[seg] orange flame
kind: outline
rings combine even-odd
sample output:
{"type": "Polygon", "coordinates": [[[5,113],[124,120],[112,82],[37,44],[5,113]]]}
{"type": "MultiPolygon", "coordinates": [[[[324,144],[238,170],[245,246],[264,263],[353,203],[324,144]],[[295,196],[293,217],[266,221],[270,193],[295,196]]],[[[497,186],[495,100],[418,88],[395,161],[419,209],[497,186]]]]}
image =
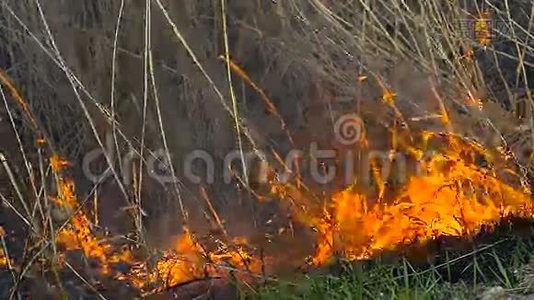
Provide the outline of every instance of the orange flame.
{"type": "Polygon", "coordinates": [[[490,44],[492,35],[491,20],[491,13],[489,9],[485,9],[476,19],[474,25],[475,35],[478,42],[483,46],[487,46],[490,44]]]}
{"type": "MultiPolygon", "coordinates": [[[[413,140],[398,140],[398,148],[419,158],[432,146],[441,150],[424,163],[425,175],[411,177],[407,185],[390,199],[385,197],[387,185],[376,165],[372,170],[379,187],[378,201],[372,202],[368,195],[350,188],[336,193],[326,202],[314,197],[309,190],[289,184],[274,184],[271,189],[273,193],[286,200],[297,220],[316,229],[316,250],[311,262],[315,265],[324,265],[337,255],[353,260],[368,258],[382,251],[395,249],[404,245],[424,242],[442,236],[469,236],[477,233],[484,227],[491,227],[508,215],[529,216],[534,211],[528,190],[516,182],[509,182],[496,173],[496,168],[480,166],[477,161],[481,158],[505,171],[507,176],[516,176],[512,169],[504,167],[507,163],[506,158],[496,157],[480,145],[451,134],[428,132],[422,131],[421,136],[421,145],[413,146],[413,140]],[[438,140],[437,146],[431,142],[433,137],[438,140]]],[[[225,237],[226,242],[216,241],[217,247],[204,247],[187,227],[172,249],[163,252],[160,258],[152,265],[147,262],[135,261],[130,249],[115,250],[112,244],[94,234],[92,224],[76,195],[73,181],[60,173],[69,163],[57,155],[52,155],[50,162],[51,168],[59,175],[57,180],[58,192],[52,199],[60,207],[71,213],[69,221],[56,235],[57,243],[64,245],[67,250],[81,250],[86,256],[99,260],[102,274],[128,281],[141,290],[157,292],[199,279],[217,277],[228,278],[233,275],[245,281],[263,272],[264,262],[252,254],[246,239],[225,237]],[[133,269],[127,274],[113,273],[111,265],[122,261],[131,264],[133,269]]],[[[0,265],[8,264],[7,258],[0,251],[0,265]]]]}
{"type": "MultiPolygon", "coordinates": [[[[102,274],[110,274],[110,264],[131,258],[131,254],[128,249],[118,253],[112,253],[112,249],[111,245],[99,239],[92,233],[91,224],[83,208],[79,206],[79,202],[76,196],[74,188],[74,182],[70,179],[66,179],[60,176],[58,180],[58,196],[51,198],[60,208],[72,213],[69,224],[58,232],[56,238],[56,242],[65,246],[66,250],[82,250],[85,255],[96,259],[101,263],[102,274]]],[[[57,173],[62,171],[68,162],[56,155],[53,155],[50,161],[52,169],[57,173]]]]}
{"type": "MultiPolygon", "coordinates": [[[[210,276],[227,277],[232,271],[238,271],[238,277],[244,279],[255,273],[259,273],[262,268],[262,262],[250,254],[246,249],[247,241],[243,238],[236,238],[231,241],[233,248],[221,248],[216,251],[207,251],[195,240],[193,234],[187,229],[177,241],[173,249],[165,251],[162,256],[156,263],[153,269],[148,268],[147,263],[134,262],[133,253],[128,249],[114,251],[113,246],[109,243],[93,234],[91,223],[84,210],[80,205],[74,190],[74,182],[59,175],[58,182],[58,197],[52,197],[55,203],[73,213],[69,223],[57,233],[56,241],[68,250],[82,250],[85,256],[99,260],[102,275],[113,275],[111,265],[122,261],[133,265],[131,272],[127,274],[114,274],[116,279],[130,281],[136,288],[145,289],[156,286],[151,292],[157,292],[193,280],[210,276]]],[[[52,155],[50,162],[52,169],[58,173],[69,163],[56,155],[52,155]]]]}
{"type": "Polygon", "coordinates": [[[184,233],[177,241],[174,249],[165,251],[160,259],[156,263],[154,268],[150,271],[145,263],[138,264],[127,277],[138,288],[146,290],[151,286],[157,286],[150,292],[155,293],[170,288],[198,279],[220,277],[227,277],[236,270],[237,272],[237,277],[244,280],[254,274],[258,274],[261,270],[262,262],[252,256],[242,246],[247,241],[239,238],[232,241],[236,244],[236,249],[221,249],[217,251],[210,252],[204,249],[195,239],[192,233],[186,228],[184,233]]]}
{"type": "MultiPolygon", "coordinates": [[[[412,177],[402,191],[392,201],[371,203],[370,199],[364,194],[348,189],[334,194],[326,209],[313,209],[314,203],[306,204],[307,198],[290,186],[276,186],[272,191],[282,198],[298,204],[293,206],[293,211],[301,221],[317,229],[317,249],[312,263],[319,265],[327,263],[336,255],[341,255],[350,260],[364,259],[385,250],[392,250],[404,245],[422,242],[442,236],[469,236],[475,234],[484,227],[490,228],[508,215],[523,216],[530,215],[534,210],[528,191],[504,182],[493,170],[480,167],[476,162],[476,156],[484,156],[490,163],[496,161],[481,146],[473,142],[464,142],[460,137],[442,134],[446,141],[445,149],[439,154],[434,155],[424,166],[427,172],[424,176],[412,177]],[[296,209],[304,205],[307,209],[296,209]]],[[[420,149],[406,146],[408,152],[423,154],[420,149]]],[[[426,144],[430,136],[439,135],[425,131],[426,144]]],[[[507,174],[513,174],[512,170],[506,169],[507,174]]]]}

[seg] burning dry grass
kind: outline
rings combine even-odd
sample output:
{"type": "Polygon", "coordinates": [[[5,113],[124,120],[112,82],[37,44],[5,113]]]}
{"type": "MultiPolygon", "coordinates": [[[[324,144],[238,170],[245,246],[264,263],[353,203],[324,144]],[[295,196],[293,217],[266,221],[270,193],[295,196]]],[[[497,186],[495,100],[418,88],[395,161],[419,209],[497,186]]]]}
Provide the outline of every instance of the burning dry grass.
{"type": "MultiPolygon", "coordinates": [[[[49,11],[60,10],[57,2],[3,1],[2,7],[11,22],[6,30],[12,39],[9,53],[19,50],[28,61],[38,56],[36,64],[47,70],[57,66],[69,82],[54,81],[61,96],[53,95],[67,108],[75,121],[55,117],[43,103],[53,103],[43,93],[30,102],[23,98],[7,74],[1,71],[0,78],[32,131],[31,144],[38,138],[38,173],[30,167],[22,140],[18,139],[27,172],[29,196],[23,195],[10,172],[10,177],[24,211],[1,196],[29,228],[31,241],[36,243],[40,254],[24,253],[23,258],[32,257],[14,279],[18,283],[38,256],[59,264],[50,268],[71,268],[67,253],[78,251],[98,264],[98,277],[114,278],[150,295],[197,280],[215,278],[257,283],[266,279],[271,261],[279,258],[264,256],[261,246],[242,237],[229,237],[218,211],[224,207],[217,198],[213,206],[204,191],[203,196],[221,232],[208,234],[206,238],[192,230],[188,208],[209,215],[195,200],[193,208],[183,204],[184,186],[176,183],[166,195],[164,209],[181,213],[167,222],[188,224],[170,247],[154,254],[145,239],[146,203],[143,161],[150,149],[163,144],[167,158],[172,150],[196,146],[196,134],[187,135],[190,122],[216,151],[239,142],[241,154],[245,143],[256,151],[260,138],[266,145],[278,131],[294,147],[292,130],[301,125],[283,119],[297,119],[291,109],[280,109],[282,99],[295,99],[299,107],[307,100],[296,97],[301,92],[291,80],[301,67],[333,86],[329,100],[317,94],[319,110],[312,114],[332,113],[333,99],[346,93],[356,100],[349,112],[376,114],[377,122],[394,128],[389,145],[423,162],[424,176],[411,176],[407,184],[391,191],[388,180],[381,177],[379,164],[374,164],[373,175],[379,193],[371,194],[357,186],[337,187],[335,193],[320,193],[302,183],[299,177],[295,183],[272,183],[272,194],[265,196],[251,189],[246,178],[237,178],[238,196],[246,193],[252,207],[256,198],[281,198],[284,207],[275,211],[288,213],[298,226],[314,230],[295,233],[311,235],[314,243],[303,245],[288,244],[295,248],[316,248],[310,264],[324,267],[337,257],[352,261],[367,259],[384,252],[443,237],[471,237],[484,229],[490,229],[508,216],[532,217],[533,208],[524,170],[507,147],[508,138],[487,114],[488,98],[502,99],[505,90],[513,107],[516,100],[502,73],[505,88],[498,93],[483,82],[487,75],[478,63],[477,56],[503,52],[492,47],[489,10],[436,1],[409,3],[405,1],[380,2],[370,5],[368,1],[295,1],[271,4],[232,4],[227,12],[226,2],[178,2],[167,7],[160,0],[141,2],[79,2],[81,28],[62,23],[63,18],[46,18],[49,11]],[[125,187],[115,169],[110,165],[136,225],[133,246],[116,243],[91,220],[97,213],[76,194],[74,180],[64,172],[81,145],[93,134],[102,148],[101,135],[107,129],[113,133],[113,149],[132,148],[142,159],[129,172],[134,173],[133,187],[125,187]],[[394,90],[387,79],[391,62],[408,61],[441,85],[429,87],[433,94],[404,97],[404,90],[394,90]],[[451,125],[470,128],[481,122],[498,132],[498,148],[468,140],[451,125]],[[257,97],[258,106],[266,110],[254,133],[254,114],[242,108],[236,97],[237,86],[244,91],[240,100],[257,97]],[[415,111],[424,118],[437,115],[436,123],[421,129],[402,114],[415,111]],[[281,67],[269,76],[281,82],[280,92],[263,88],[264,70],[276,65],[281,67]],[[467,39],[455,21],[463,21],[474,17],[474,39],[467,39]],[[214,74],[224,74],[219,57],[244,85],[232,83],[231,73],[214,80],[214,74]],[[87,127],[92,130],[79,131],[73,148],[64,129],[87,127]],[[168,80],[174,88],[177,74],[181,76],[180,89],[165,91],[157,83],[168,80]],[[42,150],[50,145],[50,165],[52,176],[46,171],[42,150]],[[177,55],[167,39],[172,35],[184,49],[177,55]],[[258,59],[264,63],[254,75],[245,71],[258,59]],[[197,37],[201,29],[225,43],[197,37]],[[45,41],[33,33],[44,25],[47,33],[45,41]],[[33,11],[38,17],[19,18],[20,12],[33,11]],[[214,99],[222,106],[221,113],[206,102],[214,99]],[[258,39],[262,42],[255,51],[245,46],[258,39]],[[427,161],[422,158],[429,148],[436,151],[427,161]],[[117,264],[128,264],[129,271],[117,271],[117,264]],[[224,88],[232,98],[232,109],[226,102],[224,88]],[[364,111],[372,105],[377,106],[380,113],[364,111]],[[270,130],[261,121],[275,119],[270,130]],[[111,35],[103,29],[107,24],[116,30],[111,35]],[[49,190],[48,178],[54,177],[53,192],[49,190]],[[38,45],[37,50],[27,47],[28,40],[38,45]],[[62,218],[52,217],[53,210],[61,211],[62,218]],[[225,132],[233,125],[238,136],[225,132]],[[133,70],[143,60],[142,73],[133,70]],[[165,24],[170,29],[161,34],[157,32],[165,24]],[[453,97],[468,94],[467,101],[453,97]],[[269,55],[244,55],[264,51],[269,55]],[[77,106],[64,99],[78,99],[77,106]],[[77,38],[73,48],[69,36],[77,38]],[[228,136],[222,143],[215,137],[228,136]],[[229,41],[232,35],[238,35],[237,41],[229,41]],[[428,101],[440,104],[424,107],[428,101]],[[168,137],[179,133],[178,141],[168,137]],[[56,149],[70,158],[58,156],[56,149]],[[284,54],[273,58],[276,50],[284,54]],[[111,57],[112,64],[101,63],[111,57]],[[142,31],[145,39],[136,40],[142,31]],[[246,38],[250,30],[255,38],[246,38]],[[87,122],[78,122],[83,114],[87,122]],[[204,125],[199,115],[208,119],[204,125]],[[111,99],[108,103],[95,98],[111,99]]],[[[28,93],[43,85],[31,69],[22,69],[22,80],[29,83],[28,93]]],[[[502,35],[524,52],[530,48],[522,32],[502,35]]],[[[526,57],[517,53],[516,76],[527,82],[526,57]]],[[[514,26],[507,2],[497,15],[514,26]]],[[[13,271],[4,241],[0,262],[13,271]]],[[[329,127],[323,119],[306,129],[310,132],[329,127]]],[[[382,138],[370,131],[365,148],[382,138]]],[[[19,62],[11,57],[13,67],[19,62]]],[[[297,263],[305,264],[305,256],[297,263]]]]}
{"type": "MultiPolygon", "coordinates": [[[[368,195],[349,188],[335,194],[323,204],[315,203],[293,184],[273,185],[273,192],[290,203],[291,211],[299,222],[316,229],[316,252],[311,262],[318,266],[325,265],[338,256],[351,261],[366,259],[380,253],[442,237],[472,237],[483,229],[490,229],[508,216],[531,217],[533,209],[529,191],[521,183],[514,171],[505,167],[508,163],[506,157],[492,155],[480,145],[451,134],[424,132],[420,148],[404,144],[405,150],[422,156],[432,139],[439,139],[440,151],[424,163],[425,175],[411,178],[406,186],[396,193],[392,199],[378,198],[371,202],[368,195]],[[510,179],[507,183],[500,174],[504,172],[510,179]],[[481,161],[486,161],[486,166],[481,166],[481,161]]],[[[69,212],[70,218],[55,234],[57,243],[67,251],[81,250],[86,257],[97,260],[100,274],[124,281],[147,293],[158,293],[202,278],[236,278],[243,281],[253,281],[264,276],[265,265],[269,258],[260,258],[246,239],[210,236],[202,244],[188,228],[176,239],[175,246],[163,252],[152,265],[145,259],[135,258],[130,249],[114,245],[102,237],[98,237],[85,209],[76,196],[73,181],[62,172],[69,163],[55,155],[50,158],[51,169],[56,173],[58,194],[50,198],[60,208],[69,212]],[[126,273],[115,271],[112,266],[119,263],[126,263],[132,268],[126,273]]]]}
{"type": "MultiPolygon", "coordinates": [[[[533,210],[530,192],[525,186],[521,176],[517,174],[513,158],[502,151],[489,151],[482,145],[451,133],[421,131],[419,144],[414,143],[412,139],[401,140],[397,147],[421,160],[427,149],[434,147],[435,154],[422,164],[425,175],[411,177],[407,185],[396,191],[391,198],[385,197],[386,184],[379,170],[373,170],[379,190],[374,198],[352,186],[334,194],[323,202],[315,202],[316,197],[306,196],[309,191],[305,185],[279,184],[273,182],[272,193],[287,202],[290,211],[300,223],[316,230],[316,252],[311,261],[316,266],[328,265],[334,258],[343,258],[350,261],[367,259],[380,253],[442,237],[472,237],[483,229],[490,229],[508,216],[531,217],[533,210]]],[[[55,242],[67,251],[59,254],[59,266],[64,268],[65,253],[72,251],[81,250],[85,256],[98,262],[100,276],[109,276],[128,283],[147,294],[155,294],[197,280],[208,278],[236,279],[253,282],[265,276],[265,264],[271,259],[258,256],[257,251],[243,238],[230,239],[225,233],[220,239],[213,235],[201,243],[187,227],[171,248],[162,252],[153,264],[146,258],[135,257],[131,249],[112,244],[106,238],[95,233],[95,226],[90,220],[88,212],[76,194],[73,180],[63,173],[70,163],[55,154],[50,157],[50,166],[55,175],[57,195],[50,195],[50,199],[59,209],[67,212],[68,220],[54,232],[55,242]],[[123,262],[130,266],[130,272],[115,271],[112,266],[123,262]]],[[[388,98],[393,92],[386,90],[387,107],[395,109],[396,115],[402,118],[400,111],[395,108],[395,99],[388,98]]],[[[440,118],[447,126],[449,118],[440,118]]],[[[49,230],[55,229],[45,226],[49,230]]]]}
{"type": "MultiPolygon", "coordinates": [[[[481,166],[481,160],[494,164],[504,157],[490,157],[482,147],[474,142],[466,141],[457,136],[426,132],[425,136],[433,136],[444,140],[446,146],[424,163],[426,175],[412,178],[392,199],[370,199],[368,194],[349,188],[333,195],[332,199],[322,204],[315,203],[315,209],[295,186],[274,186],[274,192],[291,203],[293,210],[299,220],[317,229],[318,234],[317,251],[312,261],[319,265],[326,263],[337,255],[350,260],[366,259],[378,253],[414,243],[424,243],[430,239],[446,236],[467,237],[475,235],[482,229],[489,229],[511,215],[530,218],[534,208],[528,188],[521,185],[520,177],[501,163],[499,168],[481,166]],[[515,184],[503,180],[502,174],[506,174],[509,179],[515,177],[515,184]]],[[[406,150],[419,153],[421,160],[425,149],[410,147],[406,150]]]]}
{"type": "Polygon", "coordinates": [[[253,256],[249,252],[249,246],[245,238],[233,238],[227,245],[218,239],[216,250],[208,250],[196,240],[195,236],[186,228],[181,236],[177,238],[174,247],[163,252],[155,264],[151,266],[144,260],[135,259],[130,249],[124,247],[117,252],[117,246],[112,244],[103,238],[99,238],[94,234],[92,225],[85,210],[76,196],[72,180],[64,178],[61,174],[67,162],[54,155],[51,159],[52,168],[58,175],[58,195],[53,199],[61,209],[65,209],[71,213],[69,220],[56,234],[56,242],[64,247],[65,251],[81,250],[86,257],[98,260],[100,273],[104,276],[111,276],[118,280],[127,281],[135,287],[150,294],[159,293],[192,281],[207,278],[224,278],[229,279],[231,275],[243,281],[254,279],[262,272],[264,262],[253,256]],[[131,271],[127,273],[114,272],[112,266],[119,263],[125,263],[131,265],[131,271]]]}
{"type": "Polygon", "coordinates": [[[138,265],[133,271],[131,275],[124,278],[132,280],[135,286],[142,289],[157,286],[152,292],[156,292],[175,287],[197,280],[216,278],[222,278],[229,280],[234,276],[240,280],[249,281],[261,273],[263,262],[257,258],[252,256],[247,250],[250,246],[240,240],[230,248],[226,246],[214,251],[208,252],[199,244],[187,229],[183,235],[179,238],[174,249],[165,251],[162,256],[156,263],[155,267],[152,271],[148,270],[145,264],[138,265]]]}
{"type": "MultiPolygon", "coordinates": [[[[316,252],[311,262],[318,266],[327,264],[336,257],[352,260],[368,259],[374,255],[416,243],[425,244],[428,240],[444,237],[472,237],[483,229],[490,229],[509,216],[530,217],[533,209],[529,191],[522,188],[519,181],[514,186],[500,178],[495,169],[480,166],[480,159],[495,162],[480,145],[453,135],[427,133],[423,136],[443,139],[445,146],[442,153],[434,155],[423,167],[428,171],[424,176],[411,178],[406,187],[393,199],[370,201],[368,195],[349,189],[337,193],[321,207],[315,207],[310,200],[296,195],[298,189],[289,185],[273,185],[273,191],[294,204],[292,211],[299,221],[317,229],[316,252]],[[296,197],[300,197],[296,205],[296,197]]],[[[213,250],[207,250],[188,229],[176,240],[174,248],[164,251],[152,267],[146,261],[135,259],[130,250],[115,251],[112,245],[93,234],[90,221],[76,197],[72,181],[58,177],[59,194],[54,201],[74,213],[69,222],[57,235],[57,242],[65,246],[66,251],[81,249],[86,256],[98,260],[102,275],[111,275],[149,293],[157,293],[196,280],[207,278],[237,278],[244,281],[251,280],[262,276],[266,261],[259,258],[245,239],[237,238],[226,244],[219,240],[213,250]],[[111,266],[121,262],[131,265],[131,272],[113,274],[111,266]]],[[[64,165],[59,158],[54,157],[50,160],[54,170],[60,174],[64,165]]],[[[423,153],[422,149],[410,147],[410,151],[423,153]]],[[[507,174],[513,174],[513,170],[507,170],[507,174]]]]}

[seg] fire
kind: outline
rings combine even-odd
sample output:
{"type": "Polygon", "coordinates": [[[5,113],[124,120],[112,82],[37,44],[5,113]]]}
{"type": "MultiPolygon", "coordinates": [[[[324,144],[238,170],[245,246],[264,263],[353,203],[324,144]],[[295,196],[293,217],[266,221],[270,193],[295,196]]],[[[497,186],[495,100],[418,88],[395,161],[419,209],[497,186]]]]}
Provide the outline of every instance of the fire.
{"type": "Polygon", "coordinates": [[[489,9],[486,9],[475,19],[474,28],[476,38],[479,43],[483,46],[487,46],[490,44],[492,36],[492,29],[491,27],[492,23],[491,18],[491,13],[489,9]]]}
{"type": "MultiPolygon", "coordinates": [[[[507,153],[494,155],[478,144],[466,141],[449,133],[422,132],[422,145],[407,144],[393,134],[394,145],[415,156],[421,158],[430,145],[429,140],[438,136],[445,140],[440,150],[425,163],[426,175],[411,178],[406,186],[389,198],[385,197],[387,186],[381,176],[377,165],[373,165],[372,171],[379,189],[378,197],[374,198],[352,187],[339,191],[324,201],[314,196],[310,190],[302,188],[301,184],[273,184],[272,192],[285,200],[297,221],[316,230],[316,250],[311,261],[315,265],[323,265],[339,255],[351,260],[365,259],[383,251],[430,240],[442,236],[471,236],[485,227],[491,227],[508,215],[531,216],[533,207],[529,191],[523,187],[523,183],[507,164],[507,153]],[[482,168],[477,160],[481,156],[490,166],[482,168]],[[498,169],[503,170],[507,174],[496,174],[498,169]]],[[[85,256],[98,260],[102,274],[129,282],[138,289],[154,293],[196,280],[208,278],[227,278],[236,277],[242,281],[262,275],[265,263],[264,259],[258,258],[245,238],[232,238],[226,235],[219,240],[212,236],[209,245],[200,242],[187,227],[171,248],[166,250],[153,262],[135,257],[129,248],[118,249],[102,236],[97,235],[85,209],[77,197],[74,182],[61,173],[70,163],[55,153],[50,158],[50,167],[57,176],[57,195],[51,195],[52,202],[60,209],[68,213],[68,219],[58,230],[55,241],[67,251],[80,250],[85,256]],[[113,270],[112,265],[122,261],[130,265],[131,269],[124,274],[113,270]]],[[[265,92],[235,62],[227,61],[230,68],[259,93],[266,106],[280,121],[282,129],[286,126],[276,108],[265,92]]],[[[0,80],[9,90],[38,133],[39,129],[26,101],[18,92],[5,73],[0,69],[0,80]]],[[[480,44],[487,46],[491,42],[490,13],[486,11],[476,20],[475,33],[480,44]]],[[[382,101],[393,109],[397,118],[404,119],[395,104],[397,95],[378,79],[383,92],[382,101]]],[[[0,248],[0,266],[11,264],[3,238],[4,232],[0,226],[3,247],[0,248]]],[[[451,119],[441,102],[442,123],[450,126],[451,119]]],[[[469,93],[468,104],[481,107],[483,102],[469,93]]],[[[367,76],[359,75],[356,81],[363,82],[368,80],[367,76]]],[[[44,147],[46,140],[41,137],[36,142],[44,147]]],[[[67,258],[62,252],[59,261],[67,258]]]]}
{"type": "Polygon", "coordinates": [[[242,280],[246,280],[261,272],[262,262],[258,259],[252,256],[245,248],[246,241],[241,238],[237,238],[233,240],[235,246],[234,249],[222,248],[215,251],[209,251],[203,248],[195,239],[194,235],[186,228],[183,235],[177,241],[174,249],[165,251],[162,256],[156,263],[152,271],[148,270],[146,263],[139,264],[130,274],[131,281],[138,288],[145,290],[152,286],[157,286],[150,292],[154,293],[192,281],[207,278],[228,278],[235,272],[235,276],[242,280]]]}
{"type": "Polygon", "coordinates": [[[3,227],[1,225],[0,227],[0,238],[2,241],[2,247],[0,247],[0,267],[9,266],[10,262],[9,261],[8,255],[5,252],[5,245],[4,240],[6,233],[3,227]]]}
{"type": "MultiPolygon", "coordinates": [[[[373,196],[353,186],[335,193],[325,199],[320,199],[312,191],[300,184],[272,184],[272,192],[285,201],[297,221],[315,229],[316,249],[310,263],[318,266],[326,264],[338,255],[350,260],[366,259],[383,251],[394,250],[406,245],[421,243],[443,236],[472,236],[484,228],[490,228],[507,216],[530,216],[534,210],[529,192],[520,176],[516,174],[506,153],[491,152],[478,143],[466,140],[451,133],[441,133],[421,131],[419,140],[397,138],[394,147],[411,155],[422,161],[429,149],[436,150],[434,155],[422,164],[425,171],[423,175],[412,176],[406,185],[399,190],[391,191],[377,164],[373,164],[372,172],[378,187],[378,194],[373,196]]],[[[197,280],[216,278],[236,278],[247,281],[263,275],[266,262],[255,254],[245,237],[230,238],[225,230],[222,238],[211,236],[201,242],[195,234],[186,227],[171,248],[161,252],[157,260],[138,259],[127,246],[119,249],[103,237],[96,234],[85,208],[77,197],[73,180],[65,176],[62,171],[70,163],[57,155],[51,155],[50,166],[57,176],[57,195],[51,195],[52,202],[70,215],[56,234],[56,241],[66,251],[80,250],[87,257],[97,260],[102,274],[130,283],[141,291],[156,293],[197,280]],[[126,263],[132,268],[124,274],[111,267],[120,262],[126,263]]],[[[395,94],[386,88],[383,101],[394,108],[397,116],[402,117],[399,110],[394,106],[395,94]]],[[[0,265],[6,265],[10,263],[0,247],[0,265]]],[[[445,126],[450,122],[446,109],[442,107],[442,113],[446,118],[445,126]]],[[[66,259],[62,252],[60,261],[66,259]]]]}
{"type": "Polygon", "coordinates": [[[0,249],[0,267],[7,266],[9,263],[7,256],[5,254],[3,249],[0,249]]]}
{"type": "MultiPolygon", "coordinates": [[[[69,163],[68,161],[62,158],[58,155],[54,153],[50,158],[50,165],[53,171],[57,173],[62,171],[69,163]]],[[[42,143],[45,141],[39,138],[38,143],[42,143]]]]}
{"type": "MultiPolygon", "coordinates": [[[[445,140],[443,149],[425,163],[426,175],[412,177],[403,189],[388,201],[374,201],[367,195],[351,188],[335,193],[322,209],[314,202],[308,200],[294,187],[287,185],[278,185],[272,190],[282,198],[291,202],[293,211],[299,220],[315,228],[317,232],[317,249],[312,261],[316,266],[327,263],[337,254],[350,260],[365,259],[383,251],[396,249],[401,246],[424,242],[442,236],[470,236],[480,231],[483,227],[490,228],[507,216],[528,216],[534,211],[528,190],[517,184],[506,183],[491,167],[485,168],[477,164],[477,159],[485,158],[489,163],[502,164],[480,145],[453,135],[423,132],[424,144],[429,144],[430,137],[437,137],[445,140]]],[[[405,145],[405,150],[422,157],[424,149],[405,145]]],[[[516,176],[511,169],[501,167],[507,175],[516,176]]],[[[383,194],[383,185],[380,185],[379,195],[383,194]]]]}
{"type": "MultiPolygon", "coordinates": [[[[53,198],[54,202],[72,214],[67,226],[59,231],[56,238],[58,243],[64,246],[67,251],[82,250],[86,257],[90,257],[99,261],[102,275],[113,275],[117,279],[131,282],[136,287],[142,290],[149,290],[154,293],[183,284],[192,280],[213,277],[228,277],[232,273],[236,272],[238,278],[245,280],[253,275],[261,272],[263,262],[253,256],[249,253],[247,240],[241,237],[235,238],[225,245],[213,251],[206,250],[195,238],[191,231],[186,228],[183,235],[176,241],[174,248],[165,251],[152,269],[146,262],[135,261],[132,252],[126,247],[117,252],[111,244],[93,234],[91,223],[84,210],[80,205],[75,193],[73,180],[58,176],[58,196],[53,198]],[[113,274],[111,266],[119,262],[124,262],[132,265],[132,270],[127,274],[113,274]]],[[[54,155],[51,160],[51,164],[54,171],[59,173],[69,163],[54,155]]]]}
{"type": "Polygon", "coordinates": [[[5,266],[10,267],[10,261],[8,256],[5,251],[3,247],[1,247],[0,250],[0,268],[7,267],[5,266]]]}
{"type": "Polygon", "coordinates": [[[204,270],[205,261],[202,255],[202,250],[199,245],[195,242],[193,237],[189,230],[185,230],[184,234],[176,242],[175,248],[164,252],[161,258],[157,261],[153,270],[149,272],[148,267],[145,263],[138,264],[132,271],[130,275],[133,284],[140,289],[145,289],[151,285],[159,286],[155,290],[163,289],[176,286],[180,284],[196,278],[201,278],[205,275],[204,270]]]}
{"type": "MultiPolygon", "coordinates": [[[[56,237],[57,243],[61,244],[68,250],[82,250],[86,256],[97,259],[100,263],[101,271],[105,274],[110,273],[110,264],[126,260],[131,258],[131,253],[127,249],[119,253],[112,253],[112,246],[104,241],[97,238],[92,232],[91,224],[83,208],[79,206],[79,202],[76,196],[74,188],[74,184],[72,180],[59,177],[58,182],[58,196],[53,198],[54,202],[59,206],[59,208],[71,213],[70,222],[58,232],[56,237]]],[[[51,164],[54,171],[59,172],[67,165],[67,162],[54,155],[51,160],[51,164]]]]}

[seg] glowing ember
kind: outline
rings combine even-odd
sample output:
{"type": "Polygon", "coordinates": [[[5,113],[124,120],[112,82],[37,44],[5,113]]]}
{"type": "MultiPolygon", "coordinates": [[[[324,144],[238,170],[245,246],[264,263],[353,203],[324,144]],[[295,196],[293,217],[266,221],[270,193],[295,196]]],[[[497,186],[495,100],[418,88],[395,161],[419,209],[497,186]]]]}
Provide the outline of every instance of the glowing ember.
{"type": "Polygon", "coordinates": [[[0,267],[8,266],[9,264],[8,258],[5,253],[3,249],[4,248],[0,248],[0,267]]]}
{"type": "Polygon", "coordinates": [[[53,171],[57,173],[58,172],[62,171],[67,165],[68,167],[68,162],[69,161],[65,160],[58,155],[57,154],[53,154],[50,158],[50,165],[53,171]]]}

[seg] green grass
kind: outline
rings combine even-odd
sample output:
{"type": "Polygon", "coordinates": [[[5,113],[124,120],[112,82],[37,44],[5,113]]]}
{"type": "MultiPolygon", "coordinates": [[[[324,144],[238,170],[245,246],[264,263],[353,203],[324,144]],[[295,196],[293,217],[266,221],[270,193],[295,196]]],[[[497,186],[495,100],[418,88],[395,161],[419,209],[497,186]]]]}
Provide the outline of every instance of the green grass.
{"type": "Polygon", "coordinates": [[[493,287],[502,287],[501,292],[511,295],[526,295],[530,293],[526,287],[528,275],[534,273],[534,270],[529,272],[531,254],[534,249],[534,237],[530,234],[520,236],[511,234],[512,228],[504,225],[495,234],[478,237],[462,250],[447,249],[438,251],[424,262],[416,262],[412,259],[407,259],[408,254],[396,257],[394,261],[385,254],[371,261],[351,263],[341,261],[328,270],[321,270],[325,274],[305,275],[298,279],[285,280],[280,279],[275,283],[264,287],[248,297],[255,299],[475,299],[493,287]]]}
{"type": "Polygon", "coordinates": [[[454,299],[470,299],[476,294],[464,284],[457,284],[437,283],[435,278],[431,277],[425,278],[416,278],[421,281],[407,286],[402,282],[385,280],[383,286],[374,289],[366,286],[366,274],[347,274],[339,277],[329,276],[325,277],[311,278],[306,281],[295,286],[282,285],[264,290],[257,295],[259,299],[370,299],[454,299]]]}

